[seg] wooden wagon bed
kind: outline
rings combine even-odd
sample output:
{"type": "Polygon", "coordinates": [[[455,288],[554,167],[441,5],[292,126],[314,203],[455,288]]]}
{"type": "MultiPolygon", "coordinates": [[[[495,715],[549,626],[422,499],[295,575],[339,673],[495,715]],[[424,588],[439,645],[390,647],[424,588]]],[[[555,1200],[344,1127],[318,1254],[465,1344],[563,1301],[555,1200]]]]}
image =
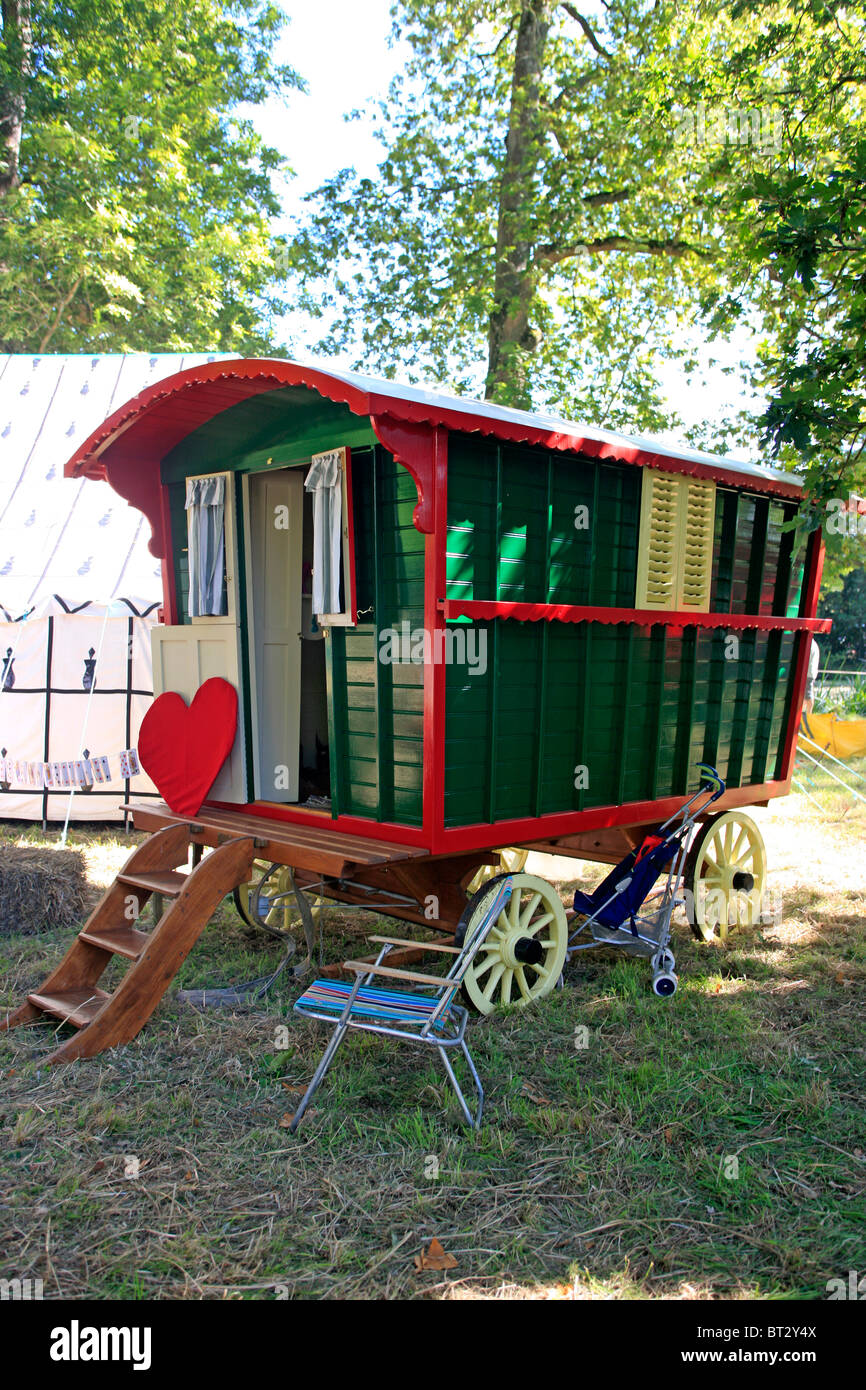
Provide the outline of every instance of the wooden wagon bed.
{"type": "Polygon", "coordinates": [[[330,828],[327,823],[301,825],[235,811],[204,807],[195,817],[183,817],[172,812],[164,802],[132,803],[124,808],[132,817],[136,829],[152,832],[174,824],[186,824],[193,828],[193,838],[202,844],[213,847],[227,840],[252,837],[259,857],[319,876],[341,878],[352,870],[427,856],[427,851],[419,847],[354,836],[330,828]]]}
{"type": "Polygon", "coordinates": [[[465,886],[481,866],[498,863],[498,856],[483,848],[433,857],[426,848],[356,835],[333,829],[327,822],[301,824],[205,805],[193,819],[175,815],[163,802],[127,805],[136,829],[153,833],[170,826],[185,825],[195,845],[215,847],[240,838],[252,841],[257,859],[290,866],[300,887],[313,888],[331,900],[378,909],[388,915],[452,935],[466,904],[465,886]]]}

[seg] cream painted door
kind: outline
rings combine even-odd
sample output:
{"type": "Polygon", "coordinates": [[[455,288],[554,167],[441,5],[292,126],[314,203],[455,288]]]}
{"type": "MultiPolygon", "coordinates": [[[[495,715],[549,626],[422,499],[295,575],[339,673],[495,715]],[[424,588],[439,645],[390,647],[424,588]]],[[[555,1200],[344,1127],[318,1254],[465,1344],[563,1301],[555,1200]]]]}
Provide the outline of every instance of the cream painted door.
{"type": "Polygon", "coordinates": [[[212,676],[222,677],[235,687],[239,695],[238,728],[233,747],[207,798],[237,804],[247,803],[240,669],[239,629],[224,619],[196,619],[193,623],[180,626],[157,626],[152,629],[153,677],[155,696],[167,691],[176,691],[189,704],[199,687],[212,676]]]}
{"type": "Polygon", "coordinates": [[[288,468],[250,475],[248,486],[248,582],[251,684],[255,785],[257,799],[279,802],[296,802],[299,795],[299,746],[300,742],[302,541],[304,469],[288,468]]]}

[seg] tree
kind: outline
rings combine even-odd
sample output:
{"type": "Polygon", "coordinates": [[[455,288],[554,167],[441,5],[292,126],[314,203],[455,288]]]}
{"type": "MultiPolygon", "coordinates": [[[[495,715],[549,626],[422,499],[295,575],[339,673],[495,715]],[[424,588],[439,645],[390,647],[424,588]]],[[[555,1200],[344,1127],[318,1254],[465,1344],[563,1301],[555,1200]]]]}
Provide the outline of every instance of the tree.
{"type": "Polygon", "coordinates": [[[707,321],[713,331],[727,333],[738,323],[757,322],[762,328],[752,382],[768,399],[767,407],[750,421],[774,460],[799,469],[810,500],[803,519],[810,527],[826,522],[829,583],[836,588],[851,565],[863,565],[865,536],[853,514],[840,517],[839,508],[851,492],[866,491],[866,80],[866,7],[861,0],[843,6],[822,0],[796,7],[751,0],[731,7],[734,20],[746,11],[752,29],[738,32],[723,69],[712,69],[702,59],[698,89],[706,100],[724,96],[742,108],[769,101],[775,109],[775,156],[762,168],[740,168],[740,189],[729,179],[724,238],[728,260],[738,271],[735,290],[720,288],[707,299],[707,321]]]}
{"type": "Polygon", "coordinates": [[[833,627],[829,636],[820,638],[823,665],[837,666],[843,664],[863,667],[866,663],[866,570],[862,566],[847,574],[839,591],[822,594],[819,610],[819,616],[832,619],[833,627]]]}
{"type": "Polygon", "coordinates": [[[271,319],[281,306],[270,219],[280,210],[274,182],[283,160],[263,142],[237,108],[299,85],[295,72],[274,61],[273,48],[284,18],[267,0],[90,0],[2,0],[0,83],[0,351],[222,350],[263,351],[269,347],[271,319]]]}
{"type": "Polygon", "coordinates": [[[360,346],[359,359],[384,371],[419,367],[466,387],[483,371],[487,399],[525,406],[542,402],[607,423],[660,427],[667,422],[652,364],[658,354],[689,356],[683,324],[693,318],[697,287],[709,282],[718,248],[697,182],[672,137],[673,119],[663,83],[677,50],[690,41],[677,6],[648,0],[615,0],[592,22],[574,4],[551,0],[404,0],[397,7],[396,33],[409,41],[412,56],[377,113],[378,130],[386,152],[374,181],[344,169],[312,196],[310,220],[296,241],[293,260],[302,308],[333,319],[322,345],[330,352],[360,346]]]}
{"type": "Polygon", "coordinates": [[[807,519],[815,525],[830,496],[861,478],[863,357],[862,144],[865,140],[863,1],[698,0],[687,8],[665,0],[608,0],[590,13],[565,0],[400,0],[395,28],[412,52],[376,117],[385,153],[374,180],[345,169],[318,189],[293,255],[301,305],[329,321],[322,345],[385,371],[430,372],[466,389],[483,379],[487,398],[515,405],[541,405],[611,426],[652,429],[676,424],[657,383],[659,361],[678,359],[688,374],[698,336],[725,338],[737,327],[749,335],[743,379],[772,400],[764,420],[754,413],[691,431],[693,440],[714,448],[763,445],[804,474],[815,504],[807,519]]]}

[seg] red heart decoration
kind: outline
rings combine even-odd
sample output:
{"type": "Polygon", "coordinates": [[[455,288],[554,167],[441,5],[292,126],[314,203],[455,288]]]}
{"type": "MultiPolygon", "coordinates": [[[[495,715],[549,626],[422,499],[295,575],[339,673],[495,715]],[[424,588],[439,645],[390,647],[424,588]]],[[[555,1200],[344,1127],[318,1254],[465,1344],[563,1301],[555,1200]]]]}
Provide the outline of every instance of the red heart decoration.
{"type": "Polygon", "coordinates": [[[179,815],[196,816],[233,746],[237,725],[238,696],[235,688],[223,678],[213,677],[204,682],[188,707],[180,693],[166,692],[156,698],[142,721],[137,744],[140,762],[172,811],[179,815]]]}

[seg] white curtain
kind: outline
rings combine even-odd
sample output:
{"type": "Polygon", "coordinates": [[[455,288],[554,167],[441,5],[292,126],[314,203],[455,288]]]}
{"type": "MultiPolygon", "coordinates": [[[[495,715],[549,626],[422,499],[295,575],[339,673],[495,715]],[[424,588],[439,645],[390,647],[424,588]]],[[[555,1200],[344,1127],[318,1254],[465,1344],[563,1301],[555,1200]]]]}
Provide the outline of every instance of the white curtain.
{"type": "Polygon", "coordinates": [[[341,593],[342,559],[342,493],[341,450],[315,455],[305,480],[305,489],[312,494],[313,508],[313,590],[312,607],[315,615],[336,614],[343,612],[341,593]]]}
{"type": "Polygon", "coordinates": [[[191,617],[226,615],[227,610],[224,589],[225,557],[225,476],[207,476],[187,479],[186,499],[189,557],[189,589],[188,612],[191,617]]]}

